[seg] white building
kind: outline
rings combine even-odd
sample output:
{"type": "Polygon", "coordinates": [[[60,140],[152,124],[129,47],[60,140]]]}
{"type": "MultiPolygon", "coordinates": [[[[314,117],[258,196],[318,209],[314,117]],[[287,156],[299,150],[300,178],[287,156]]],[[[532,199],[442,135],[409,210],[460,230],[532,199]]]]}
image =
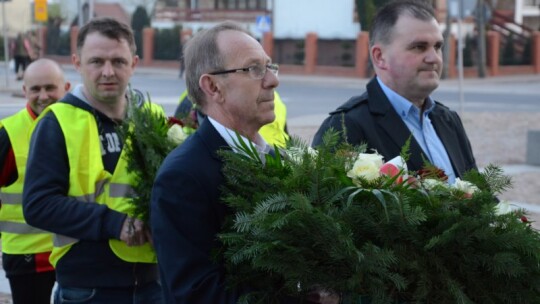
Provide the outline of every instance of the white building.
{"type": "Polygon", "coordinates": [[[24,32],[32,29],[33,15],[32,17],[33,9],[33,3],[23,0],[11,0],[11,1],[0,3],[0,9],[4,8],[5,12],[0,13],[0,24],[5,24],[1,17],[5,14],[6,18],[5,22],[7,34],[8,37],[14,37],[20,32],[24,32]]]}
{"type": "Polygon", "coordinates": [[[86,3],[88,3],[90,7],[94,6],[94,8],[96,4],[119,4],[125,11],[125,12],[131,16],[135,10],[137,6],[141,5],[146,8],[148,15],[150,16],[154,8],[156,0],[54,0],[54,2],[59,3],[61,8],[62,14],[66,21],[64,26],[69,26],[79,13],[80,8],[86,3]]]}
{"type": "Polygon", "coordinates": [[[355,0],[341,0],[337,1],[323,0],[273,0],[273,25],[274,37],[277,39],[304,39],[307,33],[312,32],[317,33],[319,38],[324,39],[355,39],[360,30],[360,26],[358,22],[354,20],[355,6],[355,0]]]}

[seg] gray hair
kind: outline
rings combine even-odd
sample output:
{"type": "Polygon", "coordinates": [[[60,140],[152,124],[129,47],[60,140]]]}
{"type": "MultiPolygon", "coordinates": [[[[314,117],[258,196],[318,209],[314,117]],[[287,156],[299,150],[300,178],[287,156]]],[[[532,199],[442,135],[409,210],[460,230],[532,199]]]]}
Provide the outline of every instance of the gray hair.
{"type": "Polygon", "coordinates": [[[193,36],[186,44],[184,52],[184,58],[186,69],[186,84],[188,92],[188,96],[190,100],[204,109],[206,101],[205,97],[199,86],[199,79],[203,74],[224,69],[225,59],[221,53],[217,44],[217,37],[220,32],[230,30],[242,32],[251,35],[238,23],[230,21],[225,21],[209,29],[200,31],[193,36]]]}
{"type": "Polygon", "coordinates": [[[433,7],[424,1],[416,0],[400,0],[394,1],[382,7],[377,13],[372,23],[370,31],[370,40],[369,44],[371,48],[375,43],[380,42],[384,44],[389,44],[392,39],[393,29],[400,16],[407,14],[419,20],[426,21],[430,21],[436,18],[433,7]]]}

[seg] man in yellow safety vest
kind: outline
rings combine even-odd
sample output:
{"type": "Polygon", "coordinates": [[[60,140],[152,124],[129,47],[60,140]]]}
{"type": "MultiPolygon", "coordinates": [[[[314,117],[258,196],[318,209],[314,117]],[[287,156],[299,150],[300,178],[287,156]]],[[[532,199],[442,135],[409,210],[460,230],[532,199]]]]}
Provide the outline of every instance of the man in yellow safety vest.
{"type": "Polygon", "coordinates": [[[27,224],[24,219],[22,209],[22,196],[26,165],[30,142],[29,132],[34,121],[41,112],[47,107],[63,97],[70,87],[70,83],[65,80],[61,67],[55,62],[49,59],[39,59],[29,65],[24,76],[23,90],[27,101],[26,107],[17,113],[0,121],[0,199],[2,203],[0,211],[0,230],[2,234],[2,265],[10,284],[13,304],[46,304],[50,303],[52,289],[55,282],[55,274],[53,266],[49,263],[49,257],[53,247],[51,234],[27,224]]]}

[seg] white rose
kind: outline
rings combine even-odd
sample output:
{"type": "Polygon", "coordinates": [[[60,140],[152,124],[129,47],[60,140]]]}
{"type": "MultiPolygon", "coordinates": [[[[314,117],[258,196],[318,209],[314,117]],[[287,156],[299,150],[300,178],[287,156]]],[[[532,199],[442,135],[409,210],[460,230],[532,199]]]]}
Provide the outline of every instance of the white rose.
{"type": "Polygon", "coordinates": [[[188,135],[184,133],[182,128],[181,126],[177,124],[173,124],[169,129],[167,132],[167,136],[169,140],[170,140],[177,145],[181,143],[186,139],[188,135]]]}
{"type": "Polygon", "coordinates": [[[297,164],[301,163],[302,159],[303,152],[301,148],[293,146],[286,150],[285,152],[288,157],[293,163],[297,164]]]}
{"type": "Polygon", "coordinates": [[[512,211],[513,208],[510,205],[508,201],[502,200],[504,201],[500,201],[495,207],[495,212],[497,215],[501,215],[506,214],[512,211]]]}
{"type": "Polygon", "coordinates": [[[473,184],[467,181],[464,181],[457,177],[453,187],[461,191],[470,196],[472,196],[473,193],[479,190],[479,188],[473,184]]]}
{"type": "Polygon", "coordinates": [[[313,158],[317,158],[318,154],[318,150],[311,148],[313,147],[308,147],[307,150],[308,154],[313,158]]]}
{"type": "MultiPolygon", "coordinates": [[[[299,147],[293,146],[286,150],[285,152],[289,159],[294,163],[299,164],[302,162],[303,156],[306,152],[306,149],[299,147]]],[[[318,155],[318,151],[310,147],[307,148],[307,152],[311,157],[312,158],[316,158],[318,155]]]]}
{"type": "Polygon", "coordinates": [[[436,179],[422,179],[421,182],[422,186],[427,190],[430,191],[435,189],[436,188],[442,187],[446,188],[447,187],[447,183],[441,181],[436,179]]]}
{"type": "Polygon", "coordinates": [[[347,172],[347,176],[353,179],[353,180],[357,178],[362,177],[370,181],[375,179],[380,176],[380,168],[383,164],[383,157],[378,154],[372,154],[360,153],[354,164],[352,169],[347,172]]]}

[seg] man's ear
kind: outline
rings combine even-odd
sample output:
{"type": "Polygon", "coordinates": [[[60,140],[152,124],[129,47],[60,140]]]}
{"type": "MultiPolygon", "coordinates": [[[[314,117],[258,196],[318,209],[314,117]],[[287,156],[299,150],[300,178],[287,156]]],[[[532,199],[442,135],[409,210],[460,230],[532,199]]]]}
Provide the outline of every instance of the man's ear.
{"type": "Polygon", "coordinates": [[[221,93],[219,88],[213,76],[208,74],[205,74],[200,77],[199,82],[199,86],[202,91],[210,98],[208,99],[216,99],[216,97],[220,97],[221,93]]]}
{"type": "Polygon", "coordinates": [[[134,55],[132,58],[132,63],[131,67],[133,70],[138,63],[140,59],[138,55],[134,55]]]}
{"type": "Polygon", "coordinates": [[[73,53],[71,57],[71,59],[72,63],[77,71],[79,71],[81,63],[80,61],[80,57],[75,53],[73,53]]]}
{"type": "Polygon", "coordinates": [[[386,69],[386,61],[384,56],[383,55],[383,50],[381,46],[377,44],[375,44],[375,45],[371,47],[370,52],[372,62],[374,66],[380,69],[386,69]]]}

